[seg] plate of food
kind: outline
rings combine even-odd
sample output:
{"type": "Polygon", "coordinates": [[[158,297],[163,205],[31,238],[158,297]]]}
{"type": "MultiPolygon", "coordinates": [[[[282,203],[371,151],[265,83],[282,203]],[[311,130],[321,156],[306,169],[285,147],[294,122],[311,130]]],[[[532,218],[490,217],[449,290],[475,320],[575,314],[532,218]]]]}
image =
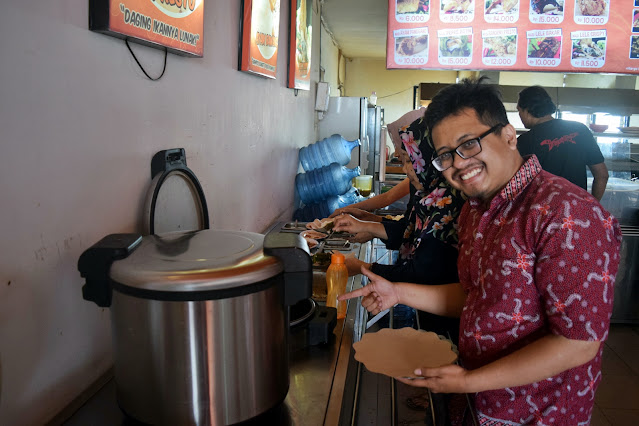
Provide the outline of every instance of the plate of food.
{"type": "Polygon", "coordinates": [[[328,268],[329,265],[330,267],[331,259],[331,253],[329,252],[319,252],[321,253],[317,253],[312,256],[313,267],[316,268],[328,268]]]}
{"type": "Polygon", "coordinates": [[[301,236],[306,239],[309,238],[317,240],[319,240],[323,239],[327,237],[327,234],[312,229],[308,230],[307,230],[300,233],[301,236]]]}
{"type": "Polygon", "coordinates": [[[326,219],[319,220],[321,219],[315,219],[314,221],[306,223],[306,228],[311,230],[315,230],[322,229],[327,231],[331,229],[333,225],[333,219],[330,219],[326,218],[326,219]]]}
{"type": "Polygon", "coordinates": [[[639,127],[619,127],[618,129],[623,133],[634,134],[639,134],[639,127]]]}
{"type": "Polygon", "coordinates": [[[392,377],[398,377],[415,379],[420,378],[413,373],[415,369],[425,367],[438,367],[450,364],[456,361],[457,355],[450,340],[442,339],[436,333],[418,330],[408,327],[398,329],[385,328],[375,333],[366,333],[359,342],[353,344],[355,351],[355,359],[364,364],[369,371],[383,374],[392,377]]]}
{"type": "Polygon", "coordinates": [[[307,237],[304,238],[309,248],[310,251],[319,245],[319,242],[315,239],[307,237]]]}

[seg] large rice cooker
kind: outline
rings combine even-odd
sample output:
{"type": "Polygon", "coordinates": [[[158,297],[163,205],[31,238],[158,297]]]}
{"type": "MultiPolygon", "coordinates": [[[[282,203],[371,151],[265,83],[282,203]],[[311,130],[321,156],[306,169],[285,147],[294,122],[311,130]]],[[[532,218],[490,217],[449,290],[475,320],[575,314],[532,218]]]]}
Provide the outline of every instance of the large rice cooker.
{"type": "Polygon", "coordinates": [[[86,282],[83,288],[83,297],[111,310],[115,378],[118,404],[128,416],[145,423],[157,425],[227,425],[245,421],[265,412],[283,401],[289,389],[288,332],[288,307],[311,296],[312,280],[312,265],[307,246],[299,235],[290,233],[272,233],[265,235],[246,232],[201,230],[157,235],[117,234],[109,235],[84,252],[79,260],[79,269],[86,282]]]}

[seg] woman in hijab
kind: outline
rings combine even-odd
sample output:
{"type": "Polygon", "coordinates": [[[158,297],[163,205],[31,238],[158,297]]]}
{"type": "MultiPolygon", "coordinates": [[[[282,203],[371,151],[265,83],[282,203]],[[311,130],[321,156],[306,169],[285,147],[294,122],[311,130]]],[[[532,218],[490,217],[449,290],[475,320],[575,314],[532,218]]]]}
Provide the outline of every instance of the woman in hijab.
{"type": "MultiPolygon", "coordinates": [[[[367,263],[354,258],[346,258],[350,276],[360,273],[362,266],[391,281],[436,284],[443,284],[457,282],[457,218],[466,199],[461,192],[451,187],[431,163],[434,148],[422,117],[407,126],[399,128],[398,133],[403,145],[402,155],[406,156],[410,166],[404,168],[414,187],[409,210],[401,221],[384,220],[380,223],[359,220],[349,215],[338,216],[334,222],[334,231],[345,231],[351,233],[368,232],[384,241],[388,249],[399,250],[399,257],[395,265],[385,265],[377,263],[367,263]]],[[[458,320],[420,312],[419,316],[421,328],[449,336],[456,342],[458,335],[458,320]]]]}

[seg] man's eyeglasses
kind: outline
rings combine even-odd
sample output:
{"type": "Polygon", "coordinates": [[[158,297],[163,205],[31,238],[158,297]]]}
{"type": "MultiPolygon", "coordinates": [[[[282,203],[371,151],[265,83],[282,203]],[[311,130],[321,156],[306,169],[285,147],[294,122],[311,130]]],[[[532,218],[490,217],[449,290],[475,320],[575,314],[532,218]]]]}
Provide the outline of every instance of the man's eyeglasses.
{"type": "Polygon", "coordinates": [[[453,166],[454,161],[454,154],[456,153],[463,159],[467,159],[478,155],[482,150],[480,141],[484,138],[500,128],[505,126],[506,124],[501,123],[494,126],[476,138],[463,142],[455,148],[455,150],[445,152],[432,159],[432,164],[438,171],[442,172],[453,166]]]}

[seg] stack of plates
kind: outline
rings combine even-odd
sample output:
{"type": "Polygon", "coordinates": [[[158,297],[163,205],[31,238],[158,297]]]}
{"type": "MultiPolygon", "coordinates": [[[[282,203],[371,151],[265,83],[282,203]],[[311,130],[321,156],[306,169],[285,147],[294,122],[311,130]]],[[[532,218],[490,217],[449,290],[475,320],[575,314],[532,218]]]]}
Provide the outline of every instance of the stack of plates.
{"type": "Polygon", "coordinates": [[[629,134],[631,135],[635,135],[639,136],[639,127],[619,127],[619,130],[623,133],[629,134]]]}

